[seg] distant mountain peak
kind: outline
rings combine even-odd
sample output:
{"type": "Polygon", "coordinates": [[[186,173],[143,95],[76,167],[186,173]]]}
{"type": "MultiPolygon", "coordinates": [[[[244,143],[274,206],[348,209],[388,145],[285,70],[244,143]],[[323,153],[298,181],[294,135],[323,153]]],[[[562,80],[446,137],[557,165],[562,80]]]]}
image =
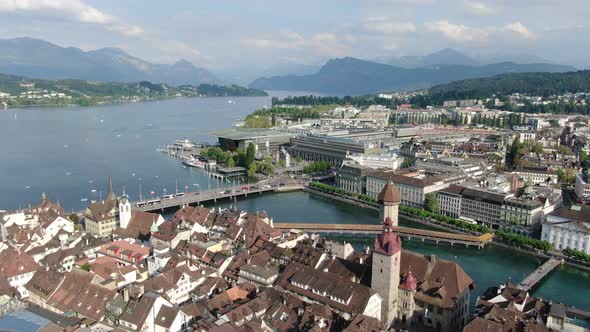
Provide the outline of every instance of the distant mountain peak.
{"type": "Polygon", "coordinates": [[[202,83],[222,83],[219,79],[205,69],[196,67],[187,60],[181,60],[173,64],[155,64],[129,54],[120,48],[108,47],[86,52],[77,48],[69,47],[62,47],[43,40],[29,37],[10,39],[0,39],[0,73],[4,73],[42,79],[63,79],[70,78],[88,80],[125,82],[137,82],[141,81],[162,82],[172,85],[181,85],[185,84],[198,85],[202,83]]]}
{"type": "Polygon", "coordinates": [[[528,64],[503,63],[480,66],[475,66],[455,64],[436,64],[415,68],[405,68],[348,57],[329,60],[317,73],[301,76],[290,75],[267,78],[260,78],[251,83],[250,87],[259,89],[272,90],[309,91],[335,95],[359,95],[375,93],[386,91],[404,91],[428,88],[434,85],[469,78],[487,77],[508,72],[560,72],[572,70],[572,67],[548,64],[528,64]]]}
{"type": "Polygon", "coordinates": [[[175,67],[180,67],[195,68],[194,64],[191,62],[185,59],[181,59],[177,61],[172,65],[175,67]]]}

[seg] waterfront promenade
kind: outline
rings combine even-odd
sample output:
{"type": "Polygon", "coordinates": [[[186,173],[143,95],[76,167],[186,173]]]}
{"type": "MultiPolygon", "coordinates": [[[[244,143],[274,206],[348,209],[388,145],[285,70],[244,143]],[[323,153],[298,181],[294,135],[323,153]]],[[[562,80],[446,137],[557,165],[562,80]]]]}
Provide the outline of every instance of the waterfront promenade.
{"type": "MultiPolygon", "coordinates": [[[[466,247],[473,246],[481,248],[493,240],[493,234],[483,234],[479,236],[442,232],[404,227],[393,227],[392,230],[402,237],[410,240],[414,238],[423,241],[431,241],[436,243],[443,242],[451,245],[458,244],[465,245],[466,247]]],[[[383,229],[383,225],[365,224],[330,224],[308,223],[278,223],[274,222],[273,227],[284,231],[291,230],[299,230],[307,232],[333,234],[377,234],[381,233],[383,229]]]]}

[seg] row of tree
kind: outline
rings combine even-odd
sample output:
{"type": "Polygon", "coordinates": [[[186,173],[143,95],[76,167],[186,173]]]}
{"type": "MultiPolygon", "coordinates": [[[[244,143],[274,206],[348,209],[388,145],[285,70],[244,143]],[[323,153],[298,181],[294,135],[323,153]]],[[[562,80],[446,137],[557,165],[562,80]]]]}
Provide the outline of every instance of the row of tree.
{"type": "Polygon", "coordinates": [[[382,105],[394,109],[401,103],[398,99],[389,99],[381,98],[375,95],[357,96],[346,96],[342,97],[330,96],[316,96],[310,95],[308,96],[302,96],[288,97],[281,99],[274,97],[272,99],[272,105],[295,105],[306,106],[329,105],[349,105],[362,108],[372,105],[382,105]]]}
{"type": "Polygon", "coordinates": [[[492,231],[487,227],[482,225],[470,223],[434,212],[428,211],[418,208],[401,205],[400,204],[399,211],[407,215],[421,218],[426,219],[432,219],[444,224],[456,227],[470,232],[487,233],[492,231]]]}
{"type": "Polygon", "coordinates": [[[325,172],[331,168],[331,163],[330,163],[326,161],[324,162],[313,162],[304,167],[303,172],[308,174],[311,173],[321,172],[325,172]]]}
{"type": "Polygon", "coordinates": [[[568,248],[567,248],[563,250],[562,249],[562,253],[567,256],[575,259],[582,262],[590,264],[590,255],[582,251],[577,250],[568,248]]]}
{"type": "Polygon", "coordinates": [[[367,195],[350,192],[340,188],[330,185],[325,184],[320,182],[310,182],[309,187],[320,191],[326,193],[333,194],[359,200],[366,203],[372,204],[376,204],[377,200],[372,197],[367,195]]]}
{"type": "Polygon", "coordinates": [[[531,248],[540,250],[544,251],[548,251],[552,250],[553,246],[549,242],[532,238],[528,236],[523,235],[516,233],[499,230],[496,230],[495,233],[496,237],[503,242],[514,245],[518,246],[531,248]]]}

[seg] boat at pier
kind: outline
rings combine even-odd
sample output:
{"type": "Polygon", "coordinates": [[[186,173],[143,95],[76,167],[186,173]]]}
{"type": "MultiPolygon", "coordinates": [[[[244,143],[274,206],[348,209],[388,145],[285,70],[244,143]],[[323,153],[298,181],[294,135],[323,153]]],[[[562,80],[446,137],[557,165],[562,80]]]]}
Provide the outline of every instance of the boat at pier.
{"type": "Polygon", "coordinates": [[[190,167],[205,168],[205,164],[204,162],[199,160],[200,159],[192,158],[184,158],[182,161],[183,164],[190,167]]]}

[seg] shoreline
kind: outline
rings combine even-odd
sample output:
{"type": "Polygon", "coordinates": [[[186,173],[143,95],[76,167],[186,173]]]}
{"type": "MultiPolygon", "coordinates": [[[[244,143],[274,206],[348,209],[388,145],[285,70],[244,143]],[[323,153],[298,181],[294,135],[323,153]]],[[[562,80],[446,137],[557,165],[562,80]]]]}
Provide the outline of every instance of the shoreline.
{"type": "Polygon", "coordinates": [[[102,102],[89,104],[85,105],[75,104],[43,104],[25,105],[9,106],[6,108],[0,108],[0,112],[2,111],[32,108],[32,109],[41,108],[82,108],[102,106],[108,106],[122,104],[144,103],[146,102],[163,101],[179,99],[206,98],[230,98],[255,97],[259,98],[271,96],[267,94],[266,96],[256,96],[258,95],[246,96],[229,95],[219,96],[176,96],[157,98],[147,98],[134,101],[128,100],[119,100],[107,102],[102,102]]]}

